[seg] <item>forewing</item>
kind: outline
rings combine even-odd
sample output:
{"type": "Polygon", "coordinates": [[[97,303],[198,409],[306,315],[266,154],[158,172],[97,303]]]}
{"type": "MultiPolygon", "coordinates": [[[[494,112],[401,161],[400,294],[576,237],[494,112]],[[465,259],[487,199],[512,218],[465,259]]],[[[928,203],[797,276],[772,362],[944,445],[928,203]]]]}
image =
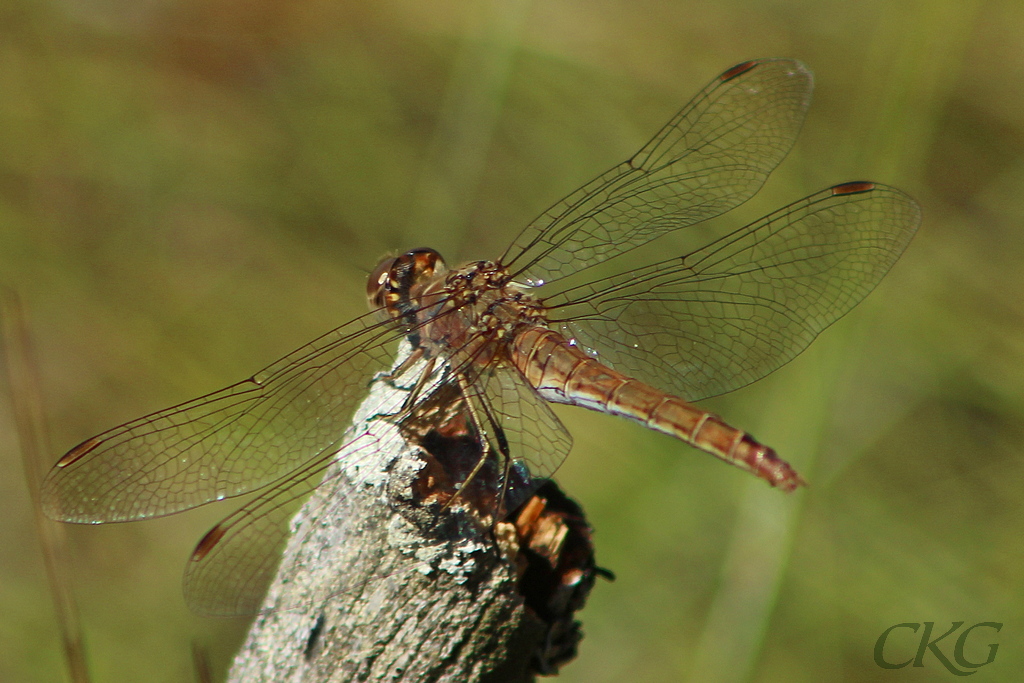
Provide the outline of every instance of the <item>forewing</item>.
{"type": "Polygon", "coordinates": [[[553,281],[630,250],[666,233],[716,216],[750,199],[792,147],[805,116],[813,84],[811,74],[799,61],[780,59],[750,61],[731,68],[709,84],[631,159],[606,172],[545,212],[521,233],[500,261],[519,279],[534,286],[553,281]]]}
{"type": "Polygon", "coordinates": [[[89,439],[65,455],[46,477],[42,494],[44,509],[50,517],[65,521],[90,523],[135,520],[169,514],[256,489],[274,481],[318,455],[339,445],[354,409],[363,396],[374,373],[388,367],[403,333],[386,324],[376,324],[372,313],[355,320],[306,345],[247,380],[195,400],[134,420],[89,439]]]}
{"type": "Polygon", "coordinates": [[[692,401],[734,390],[768,374],[799,354],[821,331],[851,309],[873,289],[908,245],[920,222],[920,208],[909,196],[894,188],[863,182],[835,186],[789,205],[690,254],[565,291],[546,300],[551,324],[614,368],[692,401]]]}

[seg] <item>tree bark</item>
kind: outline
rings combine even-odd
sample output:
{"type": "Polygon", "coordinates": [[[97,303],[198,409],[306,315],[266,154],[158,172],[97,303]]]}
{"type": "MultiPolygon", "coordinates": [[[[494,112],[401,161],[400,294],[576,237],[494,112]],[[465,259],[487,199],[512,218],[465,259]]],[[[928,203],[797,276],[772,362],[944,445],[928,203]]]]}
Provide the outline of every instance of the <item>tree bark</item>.
{"type": "Polygon", "coordinates": [[[245,682],[436,681],[531,681],[530,659],[547,636],[545,625],[525,607],[518,589],[516,534],[495,524],[483,525],[473,512],[456,504],[446,510],[418,506],[412,499],[413,484],[425,464],[416,446],[404,440],[394,425],[367,413],[367,406],[400,405],[406,392],[377,379],[354,422],[352,434],[373,433],[378,446],[353,457],[341,454],[291,524],[292,533],[267,599],[231,669],[229,681],[245,682]]]}

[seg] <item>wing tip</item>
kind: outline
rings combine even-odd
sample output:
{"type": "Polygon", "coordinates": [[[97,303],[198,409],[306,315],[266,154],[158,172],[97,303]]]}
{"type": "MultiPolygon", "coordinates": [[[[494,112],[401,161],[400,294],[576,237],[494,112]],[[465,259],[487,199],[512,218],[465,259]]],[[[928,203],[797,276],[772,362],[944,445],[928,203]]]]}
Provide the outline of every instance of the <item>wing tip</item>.
{"type": "Polygon", "coordinates": [[[728,69],[719,76],[719,80],[722,82],[727,82],[749,71],[759,65],[761,62],[757,60],[750,60],[738,64],[728,69]]]}
{"type": "Polygon", "coordinates": [[[803,76],[813,83],[813,76],[808,67],[799,60],[787,58],[763,58],[744,61],[729,68],[717,78],[721,84],[735,79],[759,67],[774,65],[778,68],[788,69],[784,73],[789,76],[803,76]]]}
{"type": "Polygon", "coordinates": [[[56,468],[64,468],[76,462],[100,445],[104,440],[97,436],[89,439],[81,443],[66,453],[55,465],[56,468]]]}
{"type": "Polygon", "coordinates": [[[197,562],[203,560],[225,535],[228,529],[222,524],[218,524],[209,530],[197,544],[190,557],[190,562],[197,562]]]}
{"type": "Polygon", "coordinates": [[[876,183],[869,181],[850,181],[833,186],[830,190],[833,196],[867,193],[876,189],[876,183]]]}

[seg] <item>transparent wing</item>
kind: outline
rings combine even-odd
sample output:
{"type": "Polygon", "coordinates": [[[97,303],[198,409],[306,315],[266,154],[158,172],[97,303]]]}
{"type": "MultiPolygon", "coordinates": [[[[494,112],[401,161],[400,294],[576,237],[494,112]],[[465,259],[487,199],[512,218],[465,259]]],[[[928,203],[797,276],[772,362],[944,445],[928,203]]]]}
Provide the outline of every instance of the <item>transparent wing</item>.
{"type": "Polygon", "coordinates": [[[835,186],[794,203],[686,255],[561,292],[545,300],[550,322],[613,368],[693,401],[730,391],[761,378],[795,357],[825,328],[847,312],[875,287],[908,245],[920,222],[920,208],[909,196],[894,188],[860,181],[835,186]]]}
{"type": "MultiPolygon", "coordinates": [[[[490,443],[492,455],[475,477],[486,480],[487,500],[498,501],[505,510],[512,509],[533,491],[530,476],[547,477],[561,464],[571,447],[571,438],[544,401],[510,368],[494,365],[481,369],[463,368],[460,374],[473,376],[465,382],[448,381],[440,383],[429,396],[424,397],[401,426],[409,433],[448,421],[471,420],[466,405],[470,401],[475,414],[481,416],[481,435],[490,443]],[[510,452],[513,466],[507,469],[499,454],[510,452]]],[[[336,448],[324,452],[270,487],[217,525],[198,543],[186,567],[184,582],[185,601],[198,614],[221,616],[253,614],[259,610],[281,560],[281,553],[290,535],[290,522],[301,504],[322,482],[324,474],[335,460],[336,448]]],[[[400,438],[361,433],[343,446],[339,455],[350,468],[356,460],[371,457],[387,445],[380,443],[380,438],[400,438]]],[[[462,475],[467,475],[476,463],[461,463],[462,475]]],[[[447,454],[434,452],[435,457],[444,458],[447,454]]]]}
{"type": "MultiPolygon", "coordinates": [[[[212,616],[250,615],[257,612],[281,562],[283,550],[290,534],[290,522],[305,499],[321,484],[325,472],[335,460],[336,450],[330,449],[274,485],[211,529],[198,544],[188,562],[184,576],[184,591],[186,602],[195,613],[212,616]]],[[[341,448],[341,457],[356,459],[370,456],[382,448],[377,438],[369,434],[361,434],[341,448]]]]}
{"type": "Polygon", "coordinates": [[[731,68],[709,84],[632,158],[603,174],[545,212],[519,235],[500,261],[519,279],[534,286],[553,281],[632,249],[670,231],[692,225],[718,215],[750,199],[792,147],[804,119],[813,86],[811,74],[799,61],[780,59],[749,61],[731,68]]]}
{"type": "Polygon", "coordinates": [[[374,373],[389,367],[402,334],[387,324],[374,324],[374,314],[365,315],[306,345],[247,380],[214,393],[132,421],[93,437],[70,451],[51,471],[43,484],[43,506],[49,517],[66,521],[91,523],[134,520],[164,515],[251,491],[273,482],[323,452],[340,445],[354,408],[364,395],[374,373]]]}
{"type": "Polygon", "coordinates": [[[513,509],[531,493],[530,479],[550,477],[559,467],[571,449],[572,438],[564,426],[548,405],[515,369],[501,364],[492,364],[478,372],[467,371],[464,375],[472,379],[463,388],[464,394],[479,422],[480,435],[488,441],[497,467],[496,476],[497,490],[502,492],[501,506],[505,511],[513,509]],[[506,453],[512,458],[508,468],[501,460],[501,453],[506,453]]]}

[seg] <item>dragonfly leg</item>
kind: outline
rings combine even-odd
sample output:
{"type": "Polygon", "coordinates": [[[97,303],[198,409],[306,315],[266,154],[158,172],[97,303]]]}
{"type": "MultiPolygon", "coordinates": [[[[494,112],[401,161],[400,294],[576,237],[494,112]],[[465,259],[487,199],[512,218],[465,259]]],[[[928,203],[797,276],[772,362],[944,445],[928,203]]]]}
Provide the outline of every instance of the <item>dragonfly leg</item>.
{"type": "Polygon", "coordinates": [[[484,416],[479,415],[477,406],[469,398],[469,390],[468,381],[461,373],[458,377],[461,390],[466,398],[465,405],[476,432],[480,438],[481,453],[476,463],[455,492],[442,508],[441,513],[458,500],[480,472],[486,462],[491,455],[493,447],[490,440],[486,435],[493,434],[497,442],[497,446],[506,464],[506,472],[511,461],[509,445],[503,429],[494,418],[485,401],[480,403],[484,416]],[[491,429],[484,429],[482,417],[485,417],[491,429]]]}
{"type": "MultiPolygon", "coordinates": [[[[427,362],[416,383],[409,392],[399,409],[392,413],[377,413],[374,418],[386,418],[394,422],[399,422],[411,415],[414,406],[423,388],[432,374],[436,360],[431,357],[427,362]]],[[[408,363],[418,352],[414,352],[395,372],[381,377],[386,381],[390,381],[402,375],[408,368],[408,363]]],[[[415,360],[419,360],[418,356],[415,360]]]]}
{"type": "Polygon", "coordinates": [[[380,373],[375,379],[382,380],[393,384],[393,382],[404,374],[417,362],[424,357],[425,349],[421,346],[415,348],[396,369],[388,373],[380,373]]]}
{"type": "MultiPolygon", "coordinates": [[[[433,372],[436,359],[431,357],[427,361],[425,366],[416,383],[405,399],[401,408],[396,414],[405,417],[410,414],[423,389],[433,372]]],[[[419,350],[413,354],[415,355],[419,350]]]]}

